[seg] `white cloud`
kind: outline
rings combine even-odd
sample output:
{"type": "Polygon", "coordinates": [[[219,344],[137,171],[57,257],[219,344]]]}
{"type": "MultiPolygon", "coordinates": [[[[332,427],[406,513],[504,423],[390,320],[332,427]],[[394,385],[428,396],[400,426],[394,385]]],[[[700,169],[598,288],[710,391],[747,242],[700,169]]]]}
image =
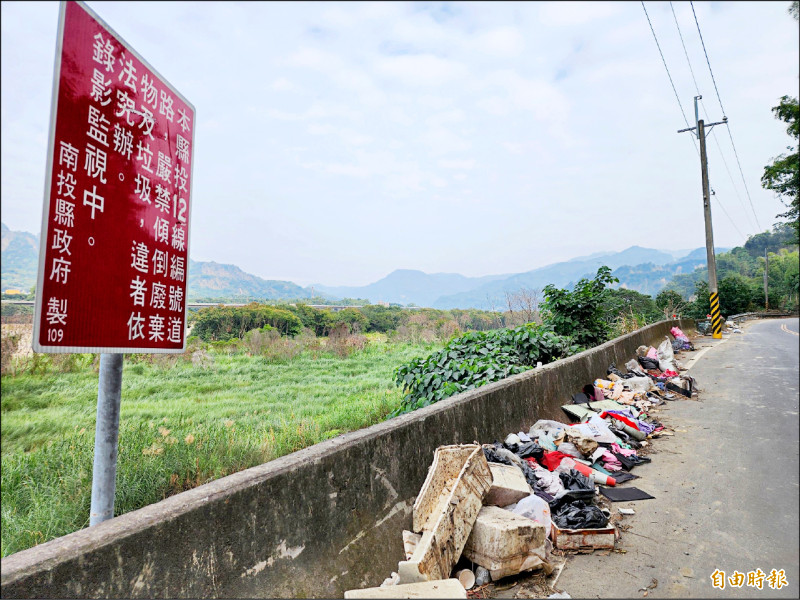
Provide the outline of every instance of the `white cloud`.
{"type": "Polygon", "coordinates": [[[557,2],[537,3],[539,7],[539,21],[546,26],[555,27],[573,27],[605,19],[617,15],[628,6],[635,4],[630,3],[583,1],[585,2],[557,2]]]}
{"type": "Polygon", "coordinates": [[[503,58],[515,58],[520,56],[524,50],[525,46],[524,38],[520,31],[514,27],[499,27],[478,36],[476,44],[482,51],[492,56],[503,58]]]}
{"type": "Polygon", "coordinates": [[[457,61],[428,54],[421,54],[417,55],[405,55],[382,57],[377,58],[375,62],[375,71],[396,83],[411,86],[431,86],[436,87],[446,85],[466,76],[468,71],[465,65],[457,61]]]}
{"type": "Polygon", "coordinates": [[[491,96],[480,100],[475,104],[480,108],[492,115],[497,116],[506,116],[511,111],[510,102],[506,99],[496,96],[491,96]]]}
{"type": "Polygon", "coordinates": [[[295,84],[285,78],[282,77],[277,79],[272,83],[271,87],[273,90],[282,92],[287,91],[293,91],[297,89],[295,84]]]}
{"type": "Polygon", "coordinates": [[[469,159],[455,160],[451,159],[449,160],[440,160],[438,163],[441,167],[447,169],[466,170],[470,170],[474,168],[476,164],[476,159],[469,159]]]}
{"type": "Polygon", "coordinates": [[[532,112],[536,118],[543,120],[563,120],[567,115],[569,102],[566,96],[556,87],[544,79],[529,79],[522,76],[512,69],[501,69],[489,75],[484,82],[484,88],[501,88],[506,92],[508,101],[519,109],[532,112]]]}
{"type": "Polygon", "coordinates": [[[472,145],[469,141],[458,135],[442,127],[437,127],[424,132],[419,136],[419,140],[422,144],[432,155],[437,156],[465,151],[470,149],[472,145]]]}

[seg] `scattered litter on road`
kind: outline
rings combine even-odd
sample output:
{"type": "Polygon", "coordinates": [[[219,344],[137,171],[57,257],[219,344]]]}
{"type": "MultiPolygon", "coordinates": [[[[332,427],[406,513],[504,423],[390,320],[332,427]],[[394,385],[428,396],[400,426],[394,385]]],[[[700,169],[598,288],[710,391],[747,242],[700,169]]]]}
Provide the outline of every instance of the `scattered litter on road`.
{"type": "MultiPolygon", "coordinates": [[[[612,363],[605,374],[571,395],[571,403],[561,407],[572,423],[540,418],[526,431],[510,432],[500,441],[437,447],[426,479],[413,506],[412,531],[401,531],[405,558],[398,562],[398,570],[379,587],[345,592],[345,598],[412,598],[425,597],[492,598],[523,583],[512,595],[519,598],[570,598],[569,594],[553,587],[565,564],[566,554],[601,552],[627,553],[617,545],[621,532],[639,535],[629,529],[636,523],[621,523],[622,516],[636,514],[633,508],[620,508],[613,513],[608,503],[655,498],[637,487],[619,486],[640,476],[629,473],[632,468],[652,461],[645,453],[653,453],[652,439],[666,439],[686,430],[668,431],[655,415],[665,403],[697,396],[696,380],[680,373],[684,369],[676,353],[696,350],[689,339],[678,327],[671,328],[671,335],[656,346],[640,346],[623,371],[612,363]]],[[[659,584],[656,579],[639,590],[645,596],[659,584]]],[[[682,569],[683,577],[694,577],[690,569],[682,569]]]]}

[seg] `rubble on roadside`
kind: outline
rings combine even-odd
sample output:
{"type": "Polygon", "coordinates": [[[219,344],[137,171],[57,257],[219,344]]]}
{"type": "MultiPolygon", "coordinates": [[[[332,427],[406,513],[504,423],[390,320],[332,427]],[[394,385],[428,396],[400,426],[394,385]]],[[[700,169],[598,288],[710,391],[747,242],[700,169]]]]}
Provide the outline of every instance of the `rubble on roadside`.
{"type": "Polygon", "coordinates": [[[627,483],[640,478],[631,472],[638,465],[650,463],[651,439],[675,435],[656,419],[654,409],[669,402],[698,396],[695,379],[680,373],[685,370],[675,352],[695,350],[690,339],[676,326],[658,348],[641,346],[622,372],[611,363],[605,376],[585,385],[563,409],[568,421],[538,420],[526,431],[510,432],[503,441],[437,447],[427,477],[413,506],[412,531],[402,531],[405,558],[379,588],[346,591],[345,598],[415,598],[420,597],[489,598],[521,584],[516,597],[570,597],[555,586],[568,553],[626,552],[616,546],[621,534],[631,526],[620,524],[625,515],[635,514],[631,508],[614,510],[614,502],[653,499],[647,490],[627,483]]]}

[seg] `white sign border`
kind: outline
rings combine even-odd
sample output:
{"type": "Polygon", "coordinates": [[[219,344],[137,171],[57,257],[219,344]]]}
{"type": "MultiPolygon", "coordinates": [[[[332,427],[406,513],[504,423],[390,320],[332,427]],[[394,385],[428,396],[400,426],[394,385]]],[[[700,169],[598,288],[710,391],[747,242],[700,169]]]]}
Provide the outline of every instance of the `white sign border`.
{"type": "Polygon", "coordinates": [[[185,353],[187,345],[187,328],[188,302],[184,303],[183,317],[184,327],[183,346],[179,348],[141,348],[86,346],[52,346],[40,344],[38,340],[43,306],[42,290],[44,285],[45,259],[49,234],[49,223],[50,201],[52,189],[52,173],[55,143],[55,130],[59,92],[65,20],[67,1],[73,1],[104,27],[119,42],[146,67],[193,111],[193,119],[191,140],[192,160],[190,167],[190,180],[192,184],[189,193],[189,206],[187,219],[186,248],[187,263],[186,280],[186,289],[188,293],[188,269],[191,232],[191,215],[193,207],[192,197],[194,189],[195,137],[197,114],[194,104],[190,102],[121,36],[81,0],[61,0],[60,5],[57,37],[55,55],[48,149],[40,242],[32,342],[33,352],[50,354],[67,353],[133,353],[176,354],[185,353]]]}

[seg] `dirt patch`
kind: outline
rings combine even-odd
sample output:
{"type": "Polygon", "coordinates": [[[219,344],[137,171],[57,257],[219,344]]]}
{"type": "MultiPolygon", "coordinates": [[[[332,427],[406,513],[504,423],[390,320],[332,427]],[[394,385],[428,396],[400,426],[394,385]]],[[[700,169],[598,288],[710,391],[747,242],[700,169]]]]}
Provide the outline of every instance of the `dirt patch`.
{"type": "Polygon", "coordinates": [[[12,336],[18,336],[19,340],[15,351],[11,357],[20,358],[33,355],[32,344],[33,324],[2,324],[0,334],[3,339],[12,336]]]}

